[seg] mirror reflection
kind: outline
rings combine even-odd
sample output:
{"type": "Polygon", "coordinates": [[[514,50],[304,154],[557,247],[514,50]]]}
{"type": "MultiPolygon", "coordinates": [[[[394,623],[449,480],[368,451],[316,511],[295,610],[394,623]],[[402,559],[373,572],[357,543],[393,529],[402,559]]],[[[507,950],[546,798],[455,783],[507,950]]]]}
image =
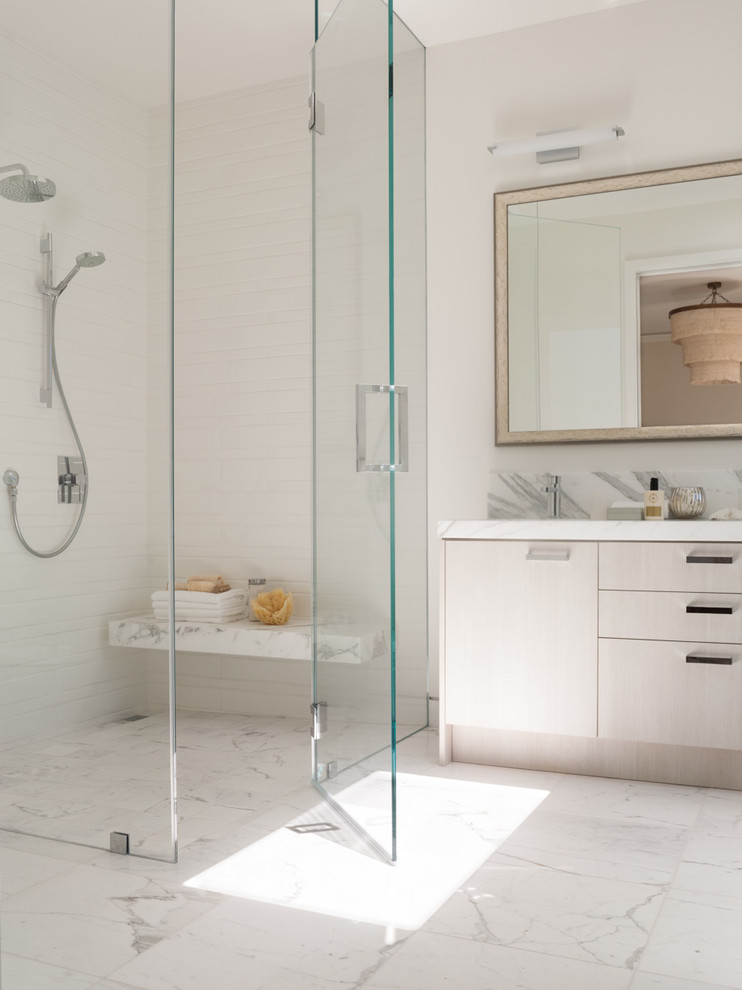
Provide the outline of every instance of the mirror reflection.
{"type": "Polygon", "coordinates": [[[708,294],[708,282],[721,282],[728,301],[742,304],[742,163],[737,161],[497,194],[495,198],[496,240],[497,443],[514,443],[742,435],[742,388],[738,385],[692,385],[680,346],[671,339],[669,310],[700,304],[708,294]]]}

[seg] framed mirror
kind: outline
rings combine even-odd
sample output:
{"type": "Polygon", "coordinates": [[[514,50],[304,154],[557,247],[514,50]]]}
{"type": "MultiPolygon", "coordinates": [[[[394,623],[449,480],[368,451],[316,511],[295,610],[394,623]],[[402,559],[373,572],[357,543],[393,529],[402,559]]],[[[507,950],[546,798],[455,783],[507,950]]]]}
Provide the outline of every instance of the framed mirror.
{"type": "Polygon", "coordinates": [[[721,293],[732,303],[742,303],[742,161],[737,160],[495,194],[496,444],[507,444],[742,437],[742,384],[692,385],[681,349],[670,337],[669,310],[699,304],[709,295],[708,283],[721,283],[721,293]]]}

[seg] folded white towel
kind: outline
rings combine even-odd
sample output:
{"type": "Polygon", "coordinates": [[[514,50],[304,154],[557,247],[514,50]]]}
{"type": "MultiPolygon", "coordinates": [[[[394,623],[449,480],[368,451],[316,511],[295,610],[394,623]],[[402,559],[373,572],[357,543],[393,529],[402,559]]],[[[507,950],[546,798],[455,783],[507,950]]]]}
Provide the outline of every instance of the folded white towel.
{"type": "Polygon", "coordinates": [[[737,520],[742,519],[742,510],[731,507],[726,507],[716,511],[708,517],[711,520],[737,520]]]}
{"type": "MultiPolygon", "coordinates": [[[[233,589],[229,591],[218,593],[178,591],[174,592],[176,602],[189,603],[217,604],[221,606],[228,603],[232,604],[239,601],[244,603],[247,599],[247,592],[242,589],[233,589]]],[[[160,602],[168,603],[170,593],[166,590],[159,590],[152,593],[151,598],[153,604],[160,602]]]]}
{"type": "MultiPolygon", "coordinates": [[[[175,612],[175,622],[234,622],[235,619],[243,619],[247,617],[244,612],[239,612],[229,615],[192,615],[188,612],[179,613],[175,612]]],[[[166,612],[155,612],[155,619],[159,622],[167,622],[170,617],[166,612]]]]}
{"type": "MultiPolygon", "coordinates": [[[[220,617],[200,617],[194,618],[190,616],[176,616],[174,621],[179,622],[188,622],[195,625],[210,624],[224,624],[236,621],[244,617],[244,614],[239,615],[220,617]]],[[[164,622],[168,621],[169,616],[165,615],[158,615],[155,612],[155,620],[164,622]]]]}

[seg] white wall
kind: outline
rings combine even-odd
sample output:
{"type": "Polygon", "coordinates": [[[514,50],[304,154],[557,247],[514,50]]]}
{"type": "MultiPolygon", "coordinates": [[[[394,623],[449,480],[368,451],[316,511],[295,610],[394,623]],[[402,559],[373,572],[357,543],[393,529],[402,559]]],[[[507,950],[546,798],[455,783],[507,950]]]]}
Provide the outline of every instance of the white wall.
{"type": "Polygon", "coordinates": [[[650,0],[641,3],[428,50],[428,194],[430,403],[429,408],[432,638],[437,636],[435,523],[442,519],[486,517],[487,474],[491,471],[555,472],[638,469],[660,464],[669,469],[730,467],[742,457],[740,440],[515,447],[494,448],[494,399],[493,194],[497,191],[739,157],[740,149],[733,95],[742,90],[742,68],[737,51],[742,9],[736,0],[650,0]],[[622,124],[627,136],[617,143],[585,148],[579,161],[540,166],[530,156],[494,160],[487,152],[487,145],[548,130],[622,124]]]}
{"type": "Polygon", "coordinates": [[[117,613],[140,610],[145,599],[147,541],[144,486],[146,383],[141,372],[146,351],[147,116],[144,111],[86,81],[78,74],[4,36],[0,36],[0,155],[2,164],[20,161],[57,182],[57,197],[43,204],[0,203],[0,472],[11,466],[20,472],[18,511],[25,536],[33,546],[48,551],[65,539],[77,508],[56,504],[57,455],[77,453],[58,396],[49,410],[38,401],[43,363],[42,259],[38,241],[49,230],[55,239],[55,282],[65,275],[79,253],[94,249],[106,253],[106,265],[79,273],[60,300],[57,313],[58,362],[66,392],[88,457],[91,479],[88,513],[74,544],[60,557],[41,561],[22,549],[12,529],[5,488],[0,493],[0,589],[0,742],[63,730],[86,720],[137,710],[145,701],[142,659],[107,646],[107,621],[117,613]]]}

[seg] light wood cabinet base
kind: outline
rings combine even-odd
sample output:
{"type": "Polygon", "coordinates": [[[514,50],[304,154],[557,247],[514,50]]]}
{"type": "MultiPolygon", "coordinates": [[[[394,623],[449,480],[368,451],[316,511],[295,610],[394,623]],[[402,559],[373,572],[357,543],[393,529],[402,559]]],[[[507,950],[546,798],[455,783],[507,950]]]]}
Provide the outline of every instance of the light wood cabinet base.
{"type": "MultiPolygon", "coordinates": [[[[606,739],[531,733],[457,726],[444,726],[444,735],[450,742],[450,759],[459,762],[578,774],[742,790],[742,755],[739,751],[634,742],[606,739]]],[[[445,763],[449,752],[448,746],[442,746],[441,761],[445,763]]]]}

